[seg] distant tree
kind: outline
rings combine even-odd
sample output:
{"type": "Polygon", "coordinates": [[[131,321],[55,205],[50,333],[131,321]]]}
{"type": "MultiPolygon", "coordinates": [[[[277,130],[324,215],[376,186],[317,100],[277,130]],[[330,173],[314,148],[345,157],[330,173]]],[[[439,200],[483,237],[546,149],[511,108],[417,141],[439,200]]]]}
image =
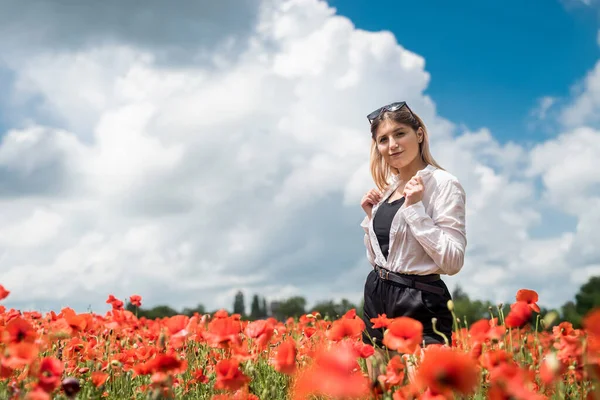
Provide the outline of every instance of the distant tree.
{"type": "Polygon", "coordinates": [[[312,307],[312,311],[318,311],[324,318],[327,317],[332,320],[337,319],[342,316],[351,309],[356,309],[356,306],[348,301],[347,299],[342,299],[341,303],[336,303],[331,300],[319,302],[312,307]]]}
{"type": "Polygon", "coordinates": [[[581,327],[582,317],[577,310],[577,306],[575,302],[571,301],[565,303],[561,308],[561,322],[570,322],[576,329],[581,327]]]}
{"type": "Polygon", "coordinates": [[[202,304],[198,304],[195,308],[184,308],[183,312],[181,313],[183,314],[191,317],[192,316],[196,313],[197,313],[201,315],[206,314],[206,310],[205,308],[202,304]]]}
{"type": "Polygon", "coordinates": [[[483,302],[479,300],[472,301],[467,294],[463,291],[461,287],[457,286],[453,292],[452,297],[454,305],[454,313],[461,321],[461,326],[465,327],[465,323],[469,326],[473,323],[484,318],[489,319],[493,316],[490,313],[490,308],[492,309],[492,313],[497,317],[497,310],[495,305],[488,301],[483,302]]]}
{"type": "Polygon", "coordinates": [[[358,306],[356,311],[358,316],[361,318],[363,318],[364,310],[364,297],[362,297],[360,302],[358,306]]]}
{"type": "Polygon", "coordinates": [[[244,296],[242,292],[238,291],[235,297],[233,308],[233,313],[235,314],[239,314],[243,316],[245,315],[245,309],[244,296]]]}
{"type": "Polygon", "coordinates": [[[266,299],[263,296],[262,301],[262,306],[260,311],[261,311],[260,317],[263,318],[267,318],[268,316],[268,312],[266,299]]]}
{"type": "Polygon", "coordinates": [[[145,317],[148,319],[154,319],[161,318],[170,317],[174,316],[178,314],[178,312],[172,308],[166,305],[160,305],[148,310],[142,309],[138,310],[138,318],[145,317]]]}
{"type": "Polygon", "coordinates": [[[257,294],[254,294],[253,297],[251,305],[250,319],[255,320],[262,318],[262,311],[261,313],[259,298],[257,294]]]}
{"type": "Polygon", "coordinates": [[[306,313],[305,309],[306,305],[306,301],[304,297],[296,296],[283,301],[278,305],[274,317],[279,320],[283,320],[291,317],[296,318],[306,313]]]}
{"type": "Polygon", "coordinates": [[[600,276],[596,276],[590,278],[585,284],[580,287],[579,292],[575,296],[575,308],[579,316],[583,317],[590,311],[594,308],[600,307],[600,276]]]}
{"type": "Polygon", "coordinates": [[[336,304],[331,300],[326,301],[322,301],[317,303],[312,307],[311,311],[320,313],[323,318],[337,319],[338,312],[338,308],[336,304]]]}

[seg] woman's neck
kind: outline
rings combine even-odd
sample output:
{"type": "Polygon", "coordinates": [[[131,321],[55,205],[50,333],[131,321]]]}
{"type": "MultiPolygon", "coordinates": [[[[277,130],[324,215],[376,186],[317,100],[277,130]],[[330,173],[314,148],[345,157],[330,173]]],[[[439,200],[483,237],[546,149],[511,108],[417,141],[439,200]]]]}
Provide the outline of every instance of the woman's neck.
{"type": "Polygon", "coordinates": [[[398,170],[399,179],[403,182],[407,182],[414,176],[415,176],[418,171],[426,167],[428,165],[422,159],[418,158],[412,163],[403,168],[398,170]]]}

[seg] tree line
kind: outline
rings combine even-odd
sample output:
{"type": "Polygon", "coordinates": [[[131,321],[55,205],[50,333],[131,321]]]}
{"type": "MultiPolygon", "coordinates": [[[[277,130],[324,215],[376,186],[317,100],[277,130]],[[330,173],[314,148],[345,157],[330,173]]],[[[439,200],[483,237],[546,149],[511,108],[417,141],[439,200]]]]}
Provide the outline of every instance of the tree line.
{"type": "MultiPolygon", "coordinates": [[[[340,301],[328,300],[320,301],[311,307],[307,307],[307,300],[301,296],[295,296],[285,299],[268,303],[265,297],[253,294],[249,312],[247,312],[244,295],[241,291],[237,291],[233,301],[232,308],[227,311],[241,315],[243,319],[251,320],[262,319],[270,317],[283,321],[289,318],[297,318],[310,312],[319,312],[323,318],[337,319],[351,309],[356,309],[358,315],[362,315],[363,302],[356,304],[346,299],[340,301]]],[[[557,315],[554,324],[569,320],[578,329],[581,325],[582,317],[593,308],[600,307],[600,275],[591,278],[580,287],[573,300],[569,301],[557,309],[551,310],[540,305],[542,316],[553,310],[557,315]]],[[[506,316],[514,299],[508,299],[506,303],[499,305],[488,301],[472,300],[458,285],[452,294],[455,315],[461,320],[461,324],[469,324],[483,318],[497,317],[500,308],[506,316]]],[[[218,310],[208,311],[201,303],[193,308],[185,308],[180,312],[166,305],[161,305],[151,308],[136,307],[127,302],[126,308],[131,311],[137,313],[138,317],[145,317],[149,319],[168,317],[180,314],[191,316],[195,314],[212,314],[218,310]]]]}

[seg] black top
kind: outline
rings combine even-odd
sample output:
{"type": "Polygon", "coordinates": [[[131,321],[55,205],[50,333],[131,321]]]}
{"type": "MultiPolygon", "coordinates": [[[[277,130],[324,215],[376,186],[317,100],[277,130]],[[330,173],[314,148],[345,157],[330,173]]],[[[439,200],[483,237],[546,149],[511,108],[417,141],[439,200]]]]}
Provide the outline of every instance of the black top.
{"type": "Polygon", "coordinates": [[[378,208],[373,222],[373,228],[378,240],[379,245],[386,260],[387,260],[389,249],[389,237],[392,221],[395,215],[406,199],[403,197],[392,202],[390,202],[386,199],[378,208]]]}

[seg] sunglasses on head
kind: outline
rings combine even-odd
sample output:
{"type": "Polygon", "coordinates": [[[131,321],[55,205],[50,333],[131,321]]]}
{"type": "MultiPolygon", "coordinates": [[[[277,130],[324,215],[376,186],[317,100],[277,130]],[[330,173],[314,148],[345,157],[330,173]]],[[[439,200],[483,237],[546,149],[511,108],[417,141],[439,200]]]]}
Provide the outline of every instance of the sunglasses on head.
{"type": "Polygon", "coordinates": [[[386,112],[391,112],[396,111],[402,108],[402,107],[406,107],[413,116],[412,110],[409,107],[405,101],[401,101],[403,102],[395,102],[382,107],[374,111],[367,115],[370,125],[381,113],[386,112]]]}

